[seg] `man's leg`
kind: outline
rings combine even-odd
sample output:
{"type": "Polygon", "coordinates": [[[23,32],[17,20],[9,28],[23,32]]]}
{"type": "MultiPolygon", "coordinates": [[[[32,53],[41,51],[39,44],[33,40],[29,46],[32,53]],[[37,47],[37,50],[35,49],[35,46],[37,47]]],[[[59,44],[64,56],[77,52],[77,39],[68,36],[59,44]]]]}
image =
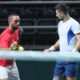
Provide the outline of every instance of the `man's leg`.
{"type": "Polygon", "coordinates": [[[66,72],[65,70],[66,75],[66,79],[69,80],[76,80],[76,78],[78,70],[79,65],[76,63],[71,63],[65,66],[65,68],[66,72]]]}
{"type": "Polygon", "coordinates": [[[62,62],[61,61],[59,65],[58,63],[60,62],[56,63],[55,70],[54,68],[53,80],[63,80],[65,73],[65,71],[64,66],[62,62]]]}
{"type": "Polygon", "coordinates": [[[75,76],[74,78],[68,77],[67,77],[67,80],[76,80],[75,76]]]}
{"type": "Polygon", "coordinates": [[[15,62],[14,61],[14,65],[10,68],[10,71],[8,75],[9,76],[9,80],[20,80],[18,69],[15,62]]]}
{"type": "Polygon", "coordinates": [[[64,80],[64,77],[60,76],[56,76],[52,78],[54,79],[52,80],[64,80]]]}
{"type": "Polygon", "coordinates": [[[1,80],[8,80],[8,78],[4,78],[6,79],[0,79],[1,80]]]}
{"type": "Polygon", "coordinates": [[[0,66],[0,80],[8,80],[8,73],[6,67],[0,66]]]}

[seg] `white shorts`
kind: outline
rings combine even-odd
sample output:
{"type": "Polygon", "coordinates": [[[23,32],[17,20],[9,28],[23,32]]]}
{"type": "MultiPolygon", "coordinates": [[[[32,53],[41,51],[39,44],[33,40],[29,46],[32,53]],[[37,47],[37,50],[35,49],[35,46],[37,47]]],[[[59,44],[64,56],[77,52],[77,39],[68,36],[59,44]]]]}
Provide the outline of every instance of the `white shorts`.
{"type": "Polygon", "coordinates": [[[13,66],[6,67],[0,66],[0,79],[3,79],[8,78],[8,80],[20,80],[20,79],[17,67],[15,61],[13,66]]]}
{"type": "Polygon", "coordinates": [[[3,79],[8,78],[8,73],[6,68],[1,66],[0,67],[0,79],[3,79]]]}

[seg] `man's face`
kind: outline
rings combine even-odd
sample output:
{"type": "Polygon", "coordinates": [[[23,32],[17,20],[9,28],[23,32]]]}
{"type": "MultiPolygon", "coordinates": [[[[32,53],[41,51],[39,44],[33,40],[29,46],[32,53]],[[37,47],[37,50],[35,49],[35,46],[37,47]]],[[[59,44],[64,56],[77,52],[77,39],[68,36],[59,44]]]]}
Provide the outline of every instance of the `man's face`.
{"type": "Polygon", "coordinates": [[[64,13],[58,10],[56,10],[56,17],[57,17],[62,20],[64,19],[64,13]]]}
{"type": "Polygon", "coordinates": [[[18,28],[20,24],[20,17],[18,16],[12,16],[12,18],[9,22],[10,25],[13,30],[19,29],[18,28]]]}

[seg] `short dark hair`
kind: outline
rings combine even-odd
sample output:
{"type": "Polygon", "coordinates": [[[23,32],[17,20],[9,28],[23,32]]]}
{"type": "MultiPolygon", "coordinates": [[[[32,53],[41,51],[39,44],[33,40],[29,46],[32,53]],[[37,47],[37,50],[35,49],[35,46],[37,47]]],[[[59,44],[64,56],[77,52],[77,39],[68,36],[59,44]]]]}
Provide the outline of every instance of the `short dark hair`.
{"type": "Polygon", "coordinates": [[[14,16],[19,16],[19,15],[15,13],[11,13],[8,17],[8,21],[9,20],[14,16]]]}
{"type": "Polygon", "coordinates": [[[61,11],[66,15],[69,11],[69,7],[65,4],[58,4],[55,6],[55,10],[57,10],[61,11]]]}

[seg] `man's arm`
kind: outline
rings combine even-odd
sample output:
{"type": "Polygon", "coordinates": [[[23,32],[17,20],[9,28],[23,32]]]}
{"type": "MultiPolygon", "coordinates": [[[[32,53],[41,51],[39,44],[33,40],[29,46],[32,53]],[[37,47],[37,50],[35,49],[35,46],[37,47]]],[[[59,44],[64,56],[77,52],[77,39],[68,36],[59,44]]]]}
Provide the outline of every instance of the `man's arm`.
{"type": "Polygon", "coordinates": [[[1,47],[0,50],[16,50],[17,48],[17,42],[15,40],[11,45],[10,47],[6,48],[1,47]]]}
{"type": "Polygon", "coordinates": [[[59,44],[59,39],[54,45],[49,48],[44,50],[44,52],[48,52],[56,50],[58,47],[59,49],[60,42],[59,44]]]}
{"type": "Polygon", "coordinates": [[[59,44],[60,46],[59,40],[53,45],[55,49],[59,48],[59,44]]]}
{"type": "Polygon", "coordinates": [[[10,48],[0,48],[0,50],[10,50],[10,48]]]}
{"type": "Polygon", "coordinates": [[[78,50],[80,49],[80,33],[75,35],[77,39],[78,40],[76,44],[75,49],[78,50]]]}

